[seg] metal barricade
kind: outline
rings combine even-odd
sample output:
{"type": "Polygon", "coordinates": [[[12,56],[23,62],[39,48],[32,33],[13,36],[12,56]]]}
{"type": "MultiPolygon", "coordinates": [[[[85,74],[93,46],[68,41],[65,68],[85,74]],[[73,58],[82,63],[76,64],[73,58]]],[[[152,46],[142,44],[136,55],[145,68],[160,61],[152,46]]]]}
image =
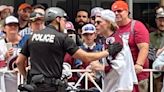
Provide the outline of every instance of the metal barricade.
{"type": "MultiPolygon", "coordinates": [[[[73,69],[75,70],[71,70],[71,72],[84,72],[82,76],[81,76],[77,82],[74,87],[78,87],[77,86],[83,78],[85,75],[85,89],[88,89],[88,76],[91,80],[91,81],[96,87],[100,92],[102,92],[102,90],[94,80],[89,73],[90,71],[91,73],[91,70],[87,70],[83,69],[85,70],[77,69],[73,69]]],[[[149,88],[150,86],[150,92],[153,92],[153,72],[163,72],[163,71],[152,69],[143,69],[143,72],[150,72],[150,79],[148,80],[150,80],[149,84],[150,82],[149,86],[150,84],[149,88]]]]}
{"type": "MultiPolygon", "coordinates": [[[[80,83],[85,76],[85,89],[88,89],[88,77],[90,80],[100,92],[102,92],[102,90],[99,86],[91,76],[89,73],[91,72],[91,70],[79,69],[73,69],[69,71],[74,72],[79,72],[83,73],[81,77],[79,79],[74,85],[73,87],[76,88],[80,83]]],[[[150,72],[150,85],[149,83],[150,87],[150,92],[153,92],[153,72],[164,72],[162,71],[161,71],[153,69],[145,69],[142,71],[146,72],[150,72]]],[[[17,84],[15,85],[19,85],[24,83],[24,79],[22,75],[19,73],[15,74],[17,75],[17,84]]],[[[0,86],[1,90],[0,88],[0,92],[5,92],[5,85],[3,83],[4,77],[2,76],[0,76],[1,80],[0,78],[0,84],[1,82],[0,86]]],[[[5,73],[14,73],[14,71],[6,71],[5,69],[5,71],[2,69],[0,69],[1,75],[5,73]]],[[[16,92],[21,92],[19,90],[16,92]]]]}
{"type": "MultiPolygon", "coordinates": [[[[82,75],[79,79],[74,85],[73,88],[77,88],[80,83],[85,76],[85,89],[88,89],[88,78],[90,78],[90,80],[100,92],[102,92],[102,90],[92,77],[89,73],[90,71],[91,73],[91,70],[81,69],[73,69],[68,71],[71,72],[69,71],[74,72],[79,72],[84,73],[82,75]]],[[[19,73],[17,73],[17,85],[23,84],[24,83],[24,79],[22,75],[19,73]]],[[[21,92],[19,90],[16,92],[21,92]]],[[[67,71],[69,70],[64,70],[67,71]]]]}
{"type": "Polygon", "coordinates": [[[150,87],[149,85],[150,89],[150,92],[153,92],[153,72],[163,72],[163,71],[152,69],[143,69],[144,72],[150,72],[150,85],[149,83],[150,87]]]}
{"type": "MultiPolygon", "coordinates": [[[[88,77],[90,80],[100,92],[102,92],[102,90],[99,86],[95,81],[91,75],[89,74],[91,71],[92,70],[80,69],[73,69],[69,71],[74,72],[83,72],[83,73],[79,79],[75,84],[73,87],[76,88],[77,88],[77,87],[85,76],[85,89],[88,89],[88,77]]],[[[66,69],[65,71],[67,71],[66,69]]]]}
{"type": "Polygon", "coordinates": [[[20,92],[18,91],[17,90],[17,86],[20,84],[18,83],[22,81],[21,80],[17,78],[19,77],[24,78],[22,77],[21,76],[19,73],[17,73],[14,71],[7,70],[6,66],[5,68],[1,68],[0,71],[0,92],[12,92],[10,91],[15,92],[20,92]]]}

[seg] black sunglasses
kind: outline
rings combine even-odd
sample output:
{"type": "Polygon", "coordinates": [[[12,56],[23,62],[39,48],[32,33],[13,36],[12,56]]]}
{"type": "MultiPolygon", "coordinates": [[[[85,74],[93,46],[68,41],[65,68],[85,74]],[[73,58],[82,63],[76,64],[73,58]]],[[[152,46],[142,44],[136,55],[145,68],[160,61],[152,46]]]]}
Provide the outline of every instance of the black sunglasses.
{"type": "Polygon", "coordinates": [[[96,17],[94,16],[90,18],[93,20],[95,20],[96,17]]]}
{"type": "Polygon", "coordinates": [[[113,12],[117,13],[115,12],[120,13],[124,10],[117,10],[113,12]]]}

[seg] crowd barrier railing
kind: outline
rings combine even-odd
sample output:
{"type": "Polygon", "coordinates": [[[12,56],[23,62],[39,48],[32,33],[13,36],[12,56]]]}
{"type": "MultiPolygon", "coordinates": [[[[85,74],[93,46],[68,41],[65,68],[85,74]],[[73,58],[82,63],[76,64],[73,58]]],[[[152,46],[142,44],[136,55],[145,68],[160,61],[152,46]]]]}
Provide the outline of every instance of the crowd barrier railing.
{"type": "MultiPolygon", "coordinates": [[[[83,73],[81,77],[79,79],[73,86],[75,88],[79,85],[83,78],[85,77],[85,89],[88,89],[88,77],[90,80],[100,92],[102,92],[102,90],[92,77],[90,74],[91,70],[79,69],[73,69],[71,70],[65,70],[68,71],[75,72],[79,72],[83,73]]],[[[4,82],[4,78],[3,74],[8,73],[16,73],[13,71],[5,71],[2,69],[0,69],[0,92],[6,92],[4,82]]],[[[162,71],[161,71],[153,69],[143,69],[143,72],[150,72],[150,83],[149,81],[150,85],[149,83],[150,87],[149,85],[150,89],[150,92],[153,92],[153,72],[164,72],[162,71]]],[[[15,85],[19,85],[24,83],[24,79],[22,75],[19,74],[21,73],[17,73],[16,75],[17,77],[17,84],[15,85]]],[[[19,90],[16,92],[21,92],[19,90]]]]}
{"type": "Polygon", "coordinates": [[[150,77],[149,82],[150,80],[149,84],[150,82],[149,86],[150,88],[150,92],[153,92],[153,72],[164,72],[160,70],[150,69],[143,69],[143,72],[150,72],[150,77]]]}
{"type": "Polygon", "coordinates": [[[71,70],[66,70],[64,71],[75,72],[82,72],[80,73],[84,72],[83,73],[79,79],[75,84],[75,85],[72,87],[77,88],[78,85],[80,85],[80,83],[85,76],[85,89],[88,89],[88,79],[90,79],[90,80],[100,92],[102,92],[102,90],[99,85],[98,85],[90,74],[91,70],[81,69],[73,69],[71,70]]]}
{"type": "Polygon", "coordinates": [[[19,92],[17,89],[18,85],[22,83],[19,82],[24,81],[19,79],[19,78],[23,78],[20,74],[14,71],[7,70],[7,69],[5,66],[4,68],[0,68],[0,92],[19,92]]]}

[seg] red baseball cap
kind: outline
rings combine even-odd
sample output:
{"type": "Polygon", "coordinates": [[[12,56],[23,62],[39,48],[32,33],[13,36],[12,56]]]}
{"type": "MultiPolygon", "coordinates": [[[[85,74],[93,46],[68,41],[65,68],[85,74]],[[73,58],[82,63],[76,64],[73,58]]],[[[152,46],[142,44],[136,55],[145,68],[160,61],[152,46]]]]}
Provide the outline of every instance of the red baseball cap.
{"type": "Polygon", "coordinates": [[[26,3],[22,3],[19,7],[18,10],[22,10],[28,8],[32,9],[32,6],[31,5],[26,3]]]}
{"type": "Polygon", "coordinates": [[[128,9],[128,5],[125,1],[119,0],[115,1],[112,5],[111,9],[113,10],[111,11],[122,10],[130,10],[128,9]]]}

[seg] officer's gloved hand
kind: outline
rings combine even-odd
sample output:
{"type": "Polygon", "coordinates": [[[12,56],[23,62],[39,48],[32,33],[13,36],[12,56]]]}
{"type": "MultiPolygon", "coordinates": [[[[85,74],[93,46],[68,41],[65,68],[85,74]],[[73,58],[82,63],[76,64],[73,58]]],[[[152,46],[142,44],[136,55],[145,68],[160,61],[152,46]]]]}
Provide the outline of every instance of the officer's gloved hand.
{"type": "Polygon", "coordinates": [[[115,43],[111,43],[113,44],[109,43],[108,46],[108,51],[110,56],[114,57],[122,50],[123,46],[123,45],[117,42],[115,43]]]}
{"type": "Polygon", "coordinates": [[[72,77],[71,66],[69,63],[64,62],[63,65],[63,67],[61,79],[63,80],[64,79],[68,79],[72,77]]]}

